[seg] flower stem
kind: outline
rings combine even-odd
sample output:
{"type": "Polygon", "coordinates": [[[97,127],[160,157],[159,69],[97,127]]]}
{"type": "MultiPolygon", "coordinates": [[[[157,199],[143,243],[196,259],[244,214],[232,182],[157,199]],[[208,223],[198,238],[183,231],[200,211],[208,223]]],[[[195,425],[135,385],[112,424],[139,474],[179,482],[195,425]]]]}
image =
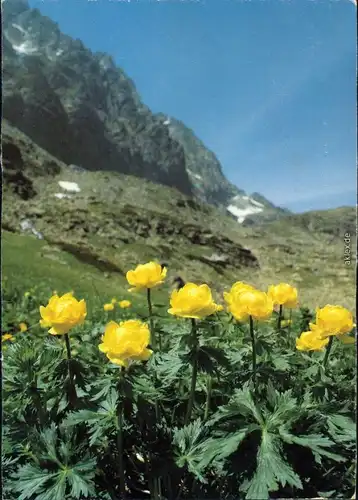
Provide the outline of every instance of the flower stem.
{"type": "Polygon", "coordinates": [[[283,307],[281,304],[279,307],[279,311],[277,325],[277,329],[280,330],[281,328],[281,324],[283,313],[282,315],[283,311],[283,307]]]}
{"type": "MultiPolygon", "coordinates": [[[[151,346],[154,351],[156,350],[156,342],[154,325],[153,318],[153,312],[151,296],[151,289],[147,287],[147,299],[149,315],[149,319],[151,336],[151,346]]],[[[153,495],[154,499],[158,499],[160,494],[161,488],[161,478],[153,478],[153,495]]],[[[156,420],[158,424],[160,420],[160,412],[159,403],[157,399],[155,402],[155,410],[156,420]]],[[[159,331],[159,350],[161,350],[161,337],[159,331]]],[[[156,375],[154,375],[154,383],[156,379],[156,375]]]]}
{"type": "Polygon", "coordinates": [[[71,361],[72,357],[71,356],[71,350],[69,336],[67,333],[64,335],[65,341],[67,354],[68,366],[68,372],[69,376],[70,384],[71,395],[73,396],[73,400],[76,401],[77,399],[77,395],[75,386],[74,381],[72,366],[71,361]]]}
{"type": "Polygon", "coordinates": [[[208,417],[210,409],[211,396],[212,390],[212,379],[211,375],[208,375],[207,382],[207,393],[205,409],[204,417],[204,421],[206,421],[208,417]]]}
{"type": "Polygon", "coordinates": [[[198,340],[197,335],[196,324],[195,319],[192,319],[192,329],[191,333],[194,343],[194,349],[195,349],[193,361],[193,368],[192,373],[190,393],[188,403],[187,411],[184,423],[186,426],[189,422],[191,417],[195,396],[195,392],[198,370],[198,350],[197,352],[198,344],[198,340]]]}
{"type": "MultiPolygon", "coordinates": [[[[153,311],[151,297],[151,289],[147,287],[147,299],[149,315],[149,319],[151,336],[151,345],[154,351],[156,348],[156,342],[154,326],[153,317],[153,311]]],[[[158,340],[160,340],[160,345],[161,344],[161,340],[161,339],[158,340]]],[[[161,345],[160,346],[160,350],[161,349],[161,345]]]]}
{"type": "MultiPolygon", "coordinates": [[[[125,499],[126,492],[125,487],[124,463],[123,456],[123,401],[124,395],[122,390],[119,391],[123,394],[120,394],[120,400],[118,404],[117,411],[117,446],[119,459],[118,460],[119,479],[120,491],[120,498],[125,499]]],[[[122,367],[120,377],[121,375],[119,386],[121,386],[122,378],[124,375],[124,369],[122,367]]]]}
{"type": "Polygon", "coordinates": [[[256,389],[256,346],[254,328],[253,319],[251,314],[249,318],[250,332],[252,347],[252,365],[253,377],[254,389],[256,389]]]}
{"type": "Polygon", "coordinates": [[[329,355],[331,351],[333,340],[333,336],[331,336],[330,335],[328,344],[327,346],[323,363],[323,367],[325,371],[326,369],[327,364],[329,356],[329,355]]]}

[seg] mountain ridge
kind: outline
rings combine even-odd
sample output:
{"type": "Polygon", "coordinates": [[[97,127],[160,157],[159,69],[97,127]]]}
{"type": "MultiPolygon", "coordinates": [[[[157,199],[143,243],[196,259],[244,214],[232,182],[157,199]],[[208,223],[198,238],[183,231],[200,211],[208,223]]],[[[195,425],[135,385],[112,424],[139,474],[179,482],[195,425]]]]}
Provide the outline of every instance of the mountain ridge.
{"type": "Polygon", "coordinates": [[[228,211],[240,224],[251,214],[276,217],[286,215],[287,211],[275,206],[262,196],[259,202],[228,181],[217,158],[185,124],[175,119],[161,113],[154,114],[142,101],[134,83],[120,67],[116,66],[111,56],[101,52],[92,52],[80,41],[63,34],[56,23],[36,9],[31,9],[25,0],[17,0],[11,3],[7,0],[3,4],[4,47],[3,96],[3,116],[50,153],[65,163],[79,165],[88,170],[112,170],[140,177],[169,186],[174,186],[181,192],[216,206],[224,212],[228,211]]]}

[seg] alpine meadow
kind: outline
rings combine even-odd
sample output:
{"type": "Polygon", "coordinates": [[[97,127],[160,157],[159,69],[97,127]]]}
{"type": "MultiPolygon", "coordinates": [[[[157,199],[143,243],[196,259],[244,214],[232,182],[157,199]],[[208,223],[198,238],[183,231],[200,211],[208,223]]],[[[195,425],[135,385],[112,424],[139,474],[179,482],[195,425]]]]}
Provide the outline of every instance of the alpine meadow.
{"type": "MultiPolygon", "coordinates": [[[[349,126],[338,116],[348,107],[347,93],[326,100],[320,109],[320,93],[330,94],[327,86],[314,86],[326,63],[315,54],[337,35],[327,35],[330,22],[345,27],[343,10],[355,15],[353,2],[252,2],[147,2],[1,0],[3,54],[1,147],[2,155],[2,492],[4,500],[191,500],[356,499],[356,347],[355,282],[356,252],[356,209],[347,202],[326,201],[321,193],[346,193],[335,177],[349,162],[347,132],[349,126]],[[245,114],[252,97],[260,103],[260,92],[280,85],[279,69],[285,58],[296,63],[293,49],[304,45],[305,35],[313,48],[294,80],[287,71],[281,85],[299,101],[311,88],[315,99],[285,114],[279,95],[245,114]],[[313,148],[328,137],[342,154],[321,160],[313,148]],[[121,58],[136,75],[148,98],[148,106],[121,66],[121,58]],[[305,139],[307,150],[288,167],[286,163],[305,139]],[[201,139],[184,123],[186,115],[201,131],[201,139]],[[215,116],[215,135],[206,117],[215,116]],[[322,138],[315,119],[324,119],[322,138]],[[277,106],[281,117],[269,121],[277,106]],[[225,109],[236,116],[228,123],[225,109]],[[313,60],[315,74],[307,70],[313,60]],[[179,99],[187,92],[187,104],[179,99]],[[294,202],[303,206],[294,212],[294,202]],[[250,144],[250,133],[258,146],[250,144]]],[[[345,45],[346,27],[329,64],[355,63],[345,45]]],[[[343,65],[331,82],[332,87],[346,75],[343,65]]],[[[294,97],[287,99],[287,109],[293,109],[294,97]]]]}

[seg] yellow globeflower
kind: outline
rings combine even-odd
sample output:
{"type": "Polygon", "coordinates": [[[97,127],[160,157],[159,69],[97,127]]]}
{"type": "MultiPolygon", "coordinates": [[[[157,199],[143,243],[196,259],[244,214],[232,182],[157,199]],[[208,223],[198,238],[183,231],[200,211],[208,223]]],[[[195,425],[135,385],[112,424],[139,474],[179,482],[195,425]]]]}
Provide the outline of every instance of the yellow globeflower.
{"type": "Polygon", "coordinates": [[[122,366],[127,367],[131,362],[141,360],[148,360],[152,352],[148,347],[150,340],[150,333],[148,325],[137,320],[129,320],[118,324],[113,321],[109,322],[106,326],[104,334],[102,337],[102,342],[99,346],[99,350],[104,353],[112,363],[122,366]]]}
{"type": "Polygon", "coordinates": [[[144,289],[149,289],[157,286],[163,283],[167,273],[167,269],[161,267],[161,265],[155,262],[148,262],[150,263],[142,264],[138,265],[135,269],[127,272],[126,276],[128,283],[134,287],[128,290],[130,291],[136,291],[144,289]]]}
{"type": "Polygon", "coordinates": [[[232,302],[229,306],[229,310],[234,317],[239,321],[246,321],[250,315],[253,319],[264,320],[269,318],[273,311],[273,303],[266,293],[253,289],[246,289],[235,295],[232,302]]]}
{"type": "Polygon", "coordinates": [[[353,317],[351,312],[341,306],[326,305],[325,307],[316,309],[316,326],[320,329],[322,333],[322,337],[337,335],[341,335],[350,332],[354,328],[353,317]]]}
{"type": "Polygon", "coordinates": [[[40,313],[42,318],[40,321],[41,327],[51,327],[48,333],[55,335],[62,335],[67,333],[75,326],[83,324],[87,314],[86,305],[84,298],[80,301],[73,297],[72,293],[67,293],[60,297],[57,294],[51,297],[47,306],[40,306],[40,313]]]}
{"type": "Polygon", "coordinates": [[[22,333],[27,331],[28,329],[27,325],[25,324],[27,323],[21,322],[19,325],[20,332],[22,332],[22,333]]]}
{"type": "Polygon", "coordinates": [[[131,302],[128,300],[121,300],[123,301],[119,301],[118,303],[120,307],[121,308],[123,309],[131,307],[131,302]]]}
{"type": "Polygon", "coordinates": [[[296,288],[286,283],[281,283],[277,285],[271,285],[268,290],[268,295],[271,299],[275,305],[281,305],[285,307],[290,309],[294,308],[298,306],[298,293],[296,288]]]}
{"type": "Polygon", "coordinates": [[[328,343],[328,338],[321,338],[319,330],[310,331],[302,332],[299,338],[296,339],[296,348],[301,351],[308,351],[312,350],[315,351],[319,351],[323,350],[328,343]]]}
{"type": "Polygon", "coordinates": [[[220,307],[213,300],[211,291],[208,285],[205,284],[199,285],[192,283],[187,283],[185,286],[178,290],[174,290],[171,295],[170,303],[171,307],[168,311],[169,314],[185,318],[202,319],[220,310],[220,307]]]}
{"type": "Polygon", "coordinates": [[[114,309],[114,303],[105,303],[103,307],[104,311],[113,311],[114,309]]]}
{"type": "Polygon", "coordinates": [[[2,335],[2,342],[4,342],[8,340],[11,341],[15,341],[15,340],[14,336],[8,333],[6,333],[2,335]]]}
{"type": "Polygon", "coordinates": [[[224,292],[223,295],[225,300],[229,306],[234,301],[234,297],[239,293],[240,293],[245,290],[255,290],[253,289],[255,288],[250,285],[243,282],[238,281],[233,284],[230,290],[230,292],[224,292]]]}

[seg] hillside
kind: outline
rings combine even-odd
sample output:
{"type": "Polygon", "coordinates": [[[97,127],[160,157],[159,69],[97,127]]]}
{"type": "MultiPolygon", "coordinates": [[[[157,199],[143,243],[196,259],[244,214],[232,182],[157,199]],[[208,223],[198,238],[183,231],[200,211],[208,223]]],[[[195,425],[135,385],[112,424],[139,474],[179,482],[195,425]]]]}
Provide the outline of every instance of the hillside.
{"type": "MultiPolygon", "coordinates": [[[[255,219],[272,215],[281,216],[286,212],[264,199],[256,199],[230,183],[223,174],[222,167],[216,157],[189,128],[179,121],[162,114],[154,114],[143,102],[133,82],[108,54],[92,53],[81,42],[63,34],[52,20],[42,15],[38,9],[30,9],[25,0],[6,0],[3,4],[3,116],[43,148],[66,164],[75,164],[91,171],[113,171],[131,175],[176,188],[183,193],[227,211],[241,224],[249,214],[256,214],[255,219]]],[[[238,166],[245,175],[246,166],[238,166]]]]}
{"type": "MultiPolygon", "coordinates": [[[[302,303],[336,302],[352,307],[354,303],[354,268],[343,264],[344,241],[341,236],[327,233],[325,227],[310,231],[302,222],[306,216],[296,216],[289,224],[286,217],[279,221],[254,227],[242,227],[233,219],[219,212],[215,207],[196,201],[174,189],[131,176],[112,172],[90,172],[66,165],[53,157],[5,120],[3,126],[4,187],[3,192],[3,229],[18,234],[41,233],[48,247],[43,254],[43,273],[48,274],[49,260],[56,259],[59,249],[99,272],[122,288],[124,272],[139,262],[154,258],[169,265],[168,287],[176,275],[199,282],[207,281],[217,292],[221,292],[235,280],[246,280],[263,289],[273,282],[288,281],[300,287],[302,303]]],[[[354,218],[354,209],[345,209],[347,220],[354,218]]],[[[6,275],[7,263],[4,258],[3,268],[6,275]]],[[[337,218],[338,227],[346,223],[337,218]]],[[[19,281],[23,263],[19,262],[19,281]]],[[[30,246],[28,259],[32,259],[30,246]]]]}

